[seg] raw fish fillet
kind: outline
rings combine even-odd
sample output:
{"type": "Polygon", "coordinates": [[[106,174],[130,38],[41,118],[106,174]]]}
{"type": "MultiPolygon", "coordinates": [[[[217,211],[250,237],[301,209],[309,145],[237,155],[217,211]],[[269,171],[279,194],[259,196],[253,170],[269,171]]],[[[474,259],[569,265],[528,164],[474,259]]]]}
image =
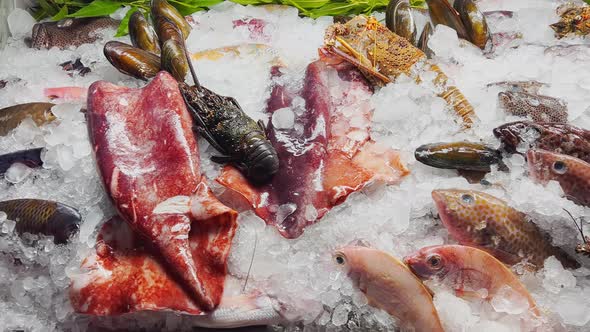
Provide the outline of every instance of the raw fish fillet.
{"type": "MultiPolygon", "coordinates": [[[[346,63],[336,63],[328,64],[324,61],[315,61],[308,66],[303,89],[294,93],[284,86],[275,86],[268,102],[268,111],[273,113],[291,105],[297,94],[305,100],[305,111],[296,117],[294,127],[285,129],[275,128],[270,120],[267,130],[268,135],[280,158],[280,170],[269,185],[254,188],[234,167],[226,166],[217,181],[244,196],[253,207],[255,211],[267,224],[274,225],[285,238],[295,238],[301,235],[305,227],[318,221],[334,206],[344,202],[348,195],[362,188],[372,180],[390,184],[399,182],[410,171],[401,163],[398,153],[371,140],[369,134],[373,110],[369,102],[372,92],[370,85],[358,70],[346,63]]],[[[280,69],[274,68],[272,76],[280,76],[280,69]]]]}
{"type": "MultiPolygon", "coordinates": [[[[226,262],[236,227],[236,212],[223,205],[213,196],[199,170],[198,148],[192,129],[192,121],[174,78],[165,72],[161,72],[144,89],[132,89],[101,81],[95,83],[89,88],[88,105],[88,126],[97,164],[106,189],[121,216],[139,236],[162,257],[167,272],[177,279],[196,307],[186,310],[210,311],[218,305],[221,299],[226,272],[226,262]]],[[[153,279],[140,273],[159,268],[149,264],[144,268],[138,265],[136,274],[128,267],[135,264],[122,264],[128,259],[146,260],[143,255],[115,256],[111,264],[109,258],[97,263],[104,265],[83,288],[74,289],[73,298],[80,297],[76,311],[98,314],[118,313],[149,308],[154,303],[133,303],[134,287],[126,287],[125,275],[129,275],[132,282],[137,284],[142,278],[153,279]],[[106,281],[104,303],[97,303],[91,308],[89,304],[105,280],[108,269],[113,269],[112,282],[106,281]],[[107,301],[119,302],[121,298],[130,298],[117,307],[107,301]]],[[[170,297],[178,291],[172,286],[157,282],[137,286],[140,292],[156,292],[162,286],[162,292],[170,292],[170,297]]],[[[171,303],[155,304],[155,308],[165,307],[171,303]]]]}

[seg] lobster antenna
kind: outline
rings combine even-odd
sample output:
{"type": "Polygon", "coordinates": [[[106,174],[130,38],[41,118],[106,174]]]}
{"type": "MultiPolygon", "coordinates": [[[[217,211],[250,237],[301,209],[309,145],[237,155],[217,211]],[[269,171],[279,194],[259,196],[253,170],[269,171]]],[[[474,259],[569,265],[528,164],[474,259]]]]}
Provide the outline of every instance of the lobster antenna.
{"type": "Polygon", "coordinates": [[[185,41],[183,39],[183,45],[184,51],[192,78],[193,78],[194,84],[196,86],[199,91],[201,91],[201,85],[198,79],[188,52],[185,41]]]}
{"type": "Polygon", "coordinates": [[[576,227],[579,230],[583,240],[584,239],[585,239],[582,226],[582,221],[579,226],[576,220],[570,212],[564,208],[562,208],[571,218],[573,220],[576,227]]]}
{"type": "Polygon", "coordinates": [[[252,267],[254,259],[257,246],[258,239],[257,235],[257,231],[255,231],[255,237],[254,246],[251,259],[248,270],[244,285],[242,291],[243,292],[245,291],[248,281],[249,277],[252,267]]]}

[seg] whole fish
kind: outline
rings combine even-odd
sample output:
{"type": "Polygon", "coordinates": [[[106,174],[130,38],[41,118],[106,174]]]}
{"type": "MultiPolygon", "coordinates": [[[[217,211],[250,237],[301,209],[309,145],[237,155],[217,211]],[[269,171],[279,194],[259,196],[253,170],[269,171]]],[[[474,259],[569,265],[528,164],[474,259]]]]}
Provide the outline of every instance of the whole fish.
{"type": "Polygon", "coordinates": [[[480,143],[464,142],[454,142],[450,143],[435,143],[422,145],[415,150],[415,158],[420,162],[427,165],[438,168],[489,172],[491,164],[501,164],[502,157],[499,151],[488,147],[480,143]]]}
{"type": "Polygon", "coordinates": [[[537,180],[546,183],[552,180],[559,182],[567,198],[579,204],[586,206],[590,206],[590,164],[578,158],[543,150],[532,149],[527,152],[527,156],[528,168],[531,176],[537,180]]]}
{"type": "Polygon", "coordinates": [[[458,245],[441,245],[422,248],[416,253],[404,258],[404,261],[417,276],[424,280],[437,279],[451,285],[459,297],[478,298],[483,297],[477,290],[486,289],[488,294],[484,296],[489,301],[497,295],[508,297],[520,296],[528,302],[530,311],[535,315],[540,316],[536,303],[526,288],[512,272],[503,264],[491,255],[476,248],[458,245]]]}
{"type": "Polygon", "coordinates": [[[529,121],[519,121],[505,124],[493,130],[494,135],[502,141],[502,147],[506,152],[513,153],[517,152],[517,148],[522,146],[525,150],[536,148],[569,155],[590,162],[590,131],[580,128],[565,124],[555,123],[536,123],[529,121]]]}
{"type": "Polygon", "coordinates": [[[25,233],[42,234],[54,236],[54,243],[65,243],[78,229],[81,221],[81,217],[77,210],[67,205],[58,202],[36,199],[16,199],[0,202],[0,211],[7,213],[7,219],[16,221],[16,231],[20,234],[25,233]]]}
{"type": "Polygon", "coordinates": [[[20,163],[32,168],[42,166],[43,162],[41,159],[41,154],[42,148],[37,148],[33,149],[17,151],[12,153],[6,154],[0,156],[0,174],[4,174],[14,163],[20,163]]]}
{"type": "Polygon", "coordinates": [[[437,312],[432,301],[432,297],[429,292],[419,279],[399,260],[385,252],[370,248],[358,246],[350,246],[338,250],[334,256],[335,263],[346,268],[349,274],[354,278],[360,289],[366,296],[370,305],[386,311],[398,321],[403,331],[409,330],[416,331],[444,331],[437,312]]]}
{"type": "Polygon", "coordinates": [[[567,123],[568,111],[566,103],[560,99],[547,96],[523,92],[507,91],[498,93],[498,99],[500,107],[504,109],[507,113],[517,116],[526,117],[530,116],[534,122],[544,122],[567,123]]]}
{"type": "Polygon", "coordinates": [[[0,136],[5,136],[13,129],[20,125],[20,123],[28,117],[31,117],[34,122],[39,126],[52,121],[56,118],[50,110],[55,105],[51,103],[39,102],[29,103],[16,105],[0,109],[0,136]]]}
{"type": "Polygon", "coordinates": [[[524,260],[538,268],[542,267],[546,258],[554,255],[567,267],[579,267],[579,264],[559,248],[552,246],[551,242],[546,236],[525,214],[510,207],[506,202],[486,193],[468,190],[451,189],[447,190],[433,190],[432,196],[443,224],[447,229],[452,237],[461,244],[476,247],[488,252],[503,262],[512,265],[524,260]]]}
{"type": "Polygon", "coordinates": [[[72,46],[76,47],[86,43],[93,43],[99,38],[98,31],[107,28],[116,28],[120,22],[109,17],[97,17],[93,18],[68,18],[55,22],[50,22],[36,23],[33,27],[31,40],[26,40],[30,47],[40,49],[48,49],[55,47],[62,49],[72,46]]]}

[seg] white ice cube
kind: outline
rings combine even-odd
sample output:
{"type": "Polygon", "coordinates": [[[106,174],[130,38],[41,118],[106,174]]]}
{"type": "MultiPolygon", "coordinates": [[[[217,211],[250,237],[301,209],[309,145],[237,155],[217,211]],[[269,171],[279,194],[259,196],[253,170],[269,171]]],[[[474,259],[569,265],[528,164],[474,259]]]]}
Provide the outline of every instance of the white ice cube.
{"type": "Polygon", "coordinates": [[[287,129],[293,127],[295,119],[295,115],[291,108],[286,107],[275,111],[272,116],[272,123],[275,128],[282,129],[287,129]]]}
{"type": "Polygon", "coordinates": [[[13,163],[5,173],[5,177],[7,181],[15,184],[21,182],[25,179],[31,174],[32,170],[27,166],[21,163],[13,163]]]}
{"type": "Polygon", "coordinates": [[[33,27],[36,22],[34,18],[26,11],[19,8],[15,8],[9,15],[7,19],[10,31],[13,37],[18,38],[22,38],[27,35],[31,33],[33,27]]]}
{"type": "Polygon", "coordinates": [[[345,324],[348,320],[348,315],[351,309],[351,308],[350,304],[343,303],[343,304],[338,305],[334,310],[332,314],[332,323],[336,326],[341,326],[345,324]]]}

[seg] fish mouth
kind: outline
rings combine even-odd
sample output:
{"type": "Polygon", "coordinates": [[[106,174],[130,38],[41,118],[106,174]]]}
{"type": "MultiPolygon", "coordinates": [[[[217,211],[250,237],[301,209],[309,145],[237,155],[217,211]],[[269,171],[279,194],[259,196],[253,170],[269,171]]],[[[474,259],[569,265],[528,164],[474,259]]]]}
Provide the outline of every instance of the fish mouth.
{"type": "Polygon", "coordinates": [[[447,212],[446,205],[446,200],[441,190],[433,190],[431,194],[441,220],[445,221],[447,212]]]}

